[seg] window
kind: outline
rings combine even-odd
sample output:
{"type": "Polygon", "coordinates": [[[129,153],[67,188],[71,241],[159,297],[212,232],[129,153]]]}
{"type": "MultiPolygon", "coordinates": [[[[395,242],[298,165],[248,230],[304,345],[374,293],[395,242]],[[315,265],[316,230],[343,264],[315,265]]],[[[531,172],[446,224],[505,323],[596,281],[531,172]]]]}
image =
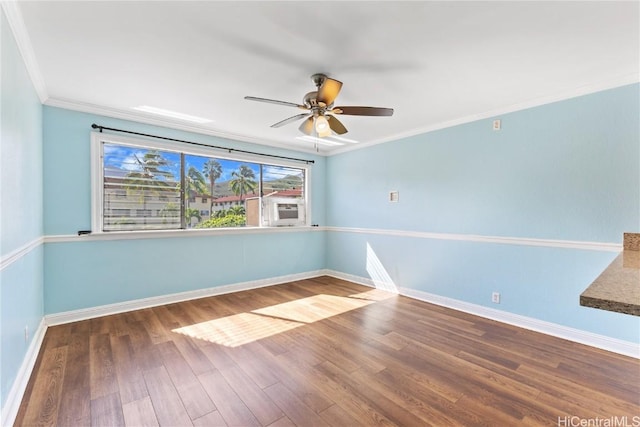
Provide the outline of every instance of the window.
{"type": "MultiPolygon", "coordinates": [[[[188,146],[184,144],[137,140],[94,132],[92,138],[93,232],[152,230],[174,230],[194,228],[257,227],[275,225],[263,212],[269,198],[292,199],[298,205],[302,201],[302,207],[306,212],[307,194],[308,166],[262,163],[264,159],[253,156],[222,157],[213,149],[188,146]]],[[[298,222],[294,221],[287,225],[308,225],[303,211],[298,222]]]]}

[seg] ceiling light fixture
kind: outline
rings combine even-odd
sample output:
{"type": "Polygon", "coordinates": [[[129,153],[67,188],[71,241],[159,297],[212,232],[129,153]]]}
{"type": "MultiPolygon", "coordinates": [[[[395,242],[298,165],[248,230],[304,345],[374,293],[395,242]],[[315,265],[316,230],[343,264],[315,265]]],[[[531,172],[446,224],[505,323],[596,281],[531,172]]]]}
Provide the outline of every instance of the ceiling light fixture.
{"type": "Polygon", "coordinates": [[[333,133],[332,132],[327,119],[324,115],[320,115],[315,118],[315,128],[316,132],[319,137],[324,137],[329,136],[333,133]]]}
{"type": "Polygon", "coordinates": [[[173,111],[144,105],[145,106],[131,107],[135,110],[167,117],[201,124],[212,122],[212,120],[190,115],[173,111]]]}

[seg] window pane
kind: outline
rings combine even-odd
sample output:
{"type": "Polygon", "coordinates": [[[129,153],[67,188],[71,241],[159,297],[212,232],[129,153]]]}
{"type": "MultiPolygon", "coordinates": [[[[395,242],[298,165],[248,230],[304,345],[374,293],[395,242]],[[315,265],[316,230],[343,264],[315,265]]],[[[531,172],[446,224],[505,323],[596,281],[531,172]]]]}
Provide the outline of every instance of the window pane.
{"type": "Polygon", "coordinates": [[[303,225],[305,221],[304,207],[299,207],[297,203],[305,198],[304,192],[305,184],[305,170],[299,168],[269,165],[263,165],[263,181],[262,186],[263,202],[262,223],[269,226],[292,225],[303,225]],[[291,203],[287,203],[290,199],[291,203]]]}
{"type": "Polygon", "coordinates": [[[298,168],[278,166],[268,165],[263,165],[263,184],[262,188],[264,197],[280,197],[303,198],[304,184],[304,170],[298,168]]]}
{"type": "Polygon", "coordinates": [[[103,231],[162,229],[177,229],[181,227],[180,212],[180,190],[179,186],[180,156],[176,153],[104,143],[103,148],[103,174],[104,178],[103,215],[103,231]]]}
{"type": "Polygon", "coordinates": [[[251,199],[259,199],[260,164],[193,155],[185,155],[185,189],[188,202],[186,207],[187,227],[202,228],[238,227],[247,225],[246,208],[251,199]]]}

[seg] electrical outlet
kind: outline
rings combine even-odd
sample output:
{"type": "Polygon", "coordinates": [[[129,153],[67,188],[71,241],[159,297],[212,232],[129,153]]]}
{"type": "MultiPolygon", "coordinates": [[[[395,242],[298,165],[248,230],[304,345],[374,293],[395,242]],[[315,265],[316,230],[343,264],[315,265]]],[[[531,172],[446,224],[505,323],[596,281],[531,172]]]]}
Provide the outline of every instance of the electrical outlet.
{"type": "Polygon", "coordinates": [[[25,336],[25,343],[28,343],[29,339],[29,334],[28,325],[25,326],[25,332],[24,330],[25,336]]]}
{"type": "Polygon", "coordinates": [[[498,304],[500,303],[500,293],[498,292],[493,292],[492,295],[492,302],[498,304]]]}
{"type": "Polygon", "coordinates": [[[493,129],[494,131],[501,130],[501,120],[498,119],[493,121],[493,129]]]}

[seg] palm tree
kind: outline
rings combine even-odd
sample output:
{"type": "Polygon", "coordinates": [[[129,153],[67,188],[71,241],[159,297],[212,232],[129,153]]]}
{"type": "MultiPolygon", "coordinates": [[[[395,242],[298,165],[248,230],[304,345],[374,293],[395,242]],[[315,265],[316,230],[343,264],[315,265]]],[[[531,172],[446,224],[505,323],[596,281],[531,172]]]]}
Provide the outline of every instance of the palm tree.
{"type": "Polygon", "coordinates": [[[257,187],[257,183],[255,180],[255,174],[253,170],[249,167],[245,165],[241,165],[238,171],[233,171],[231,175],[233,178],[229,182],[230,188],[235,194],[240,196],[240,203],[243,199],[243,195],[248,193],[250,191],[255,191],[257,187]]]}
{"type": "Polygon", "coordinates": [[[149,192],[154,195],[158,196],[160,191],[169,191],[173,186],[175,177],[171,171],[161,169],[170,167],[169,161],[162,156],[157,150],[150,150],[143,155],[142,159],[135,154],[133,156],[136,162],[136,170],[132,170],[126,175],[125,184],[127,187],[127,193],[139,195],[145,201],[145,194],[149,192]]]}
{"type": "Polygon", "coordinates": [[[210,209],[209,211],[212,215],[213,209],[214,185],[216,180],[221,177],[222,173],[222,167],[218,161],[214,159],[209,159],[203,166],[203,175],[209,179],[210,189],[210,197],[211,195],[210,204],[210,209]]]}
{"type": "Polygon", "coordinates": [[[189,201],[191,197],[197,194],[205,194],[207,190],[206,187],[205,179],[202,173],[192,166],[190,166],[185,177],[185,197],[187,202],[186,207],[189,208],[189,201]]]}
{"type": "Polygon", "coordinates": [[[191,208],[186,208],[185,212],[185,216],[186,222],[188,227],[191,227],[192,219],[195,218],[197,219],[197,222],[201,222],[202,218],[199,211],[197,209],[191,208]]]}
{"type": "Polygon", "coordinates": [[[227,212],[232,215],[245,215],[246,211],[245,212],[245,207],[240,205],[235,205],[237,206],[232,206],[227,212]]]}
{"type": "Polygon", "coordinates": [[[137,196],[143,207],[143,224],[147,225],[147,219],[149,215],[147,212],[147,201],[150,196],[162,198],[168,194],[175,195],[175,178],[172,172],[165,169],[170,167],[169,161],[165,158],[156,150],[149,150],[141,158],[134,153],[133,157],[135,160],[136,169],[129,172],[125,178],[126,191],[128,196],[137,196]]]}

